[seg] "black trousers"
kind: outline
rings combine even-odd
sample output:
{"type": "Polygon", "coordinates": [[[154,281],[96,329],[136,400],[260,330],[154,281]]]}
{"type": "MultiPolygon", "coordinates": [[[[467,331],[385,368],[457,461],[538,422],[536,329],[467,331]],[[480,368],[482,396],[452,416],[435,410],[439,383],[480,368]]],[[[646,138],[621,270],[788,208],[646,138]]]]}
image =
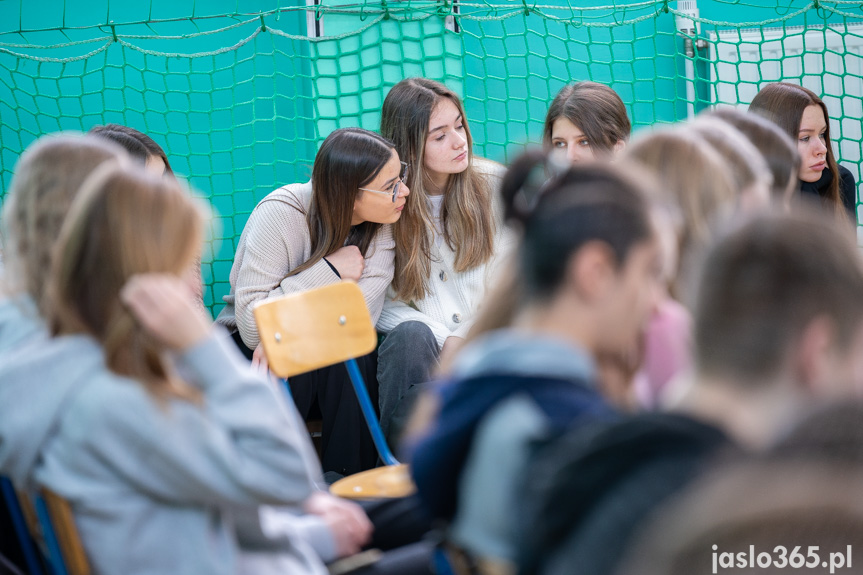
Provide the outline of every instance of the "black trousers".
{"type": "MultiPolygon", "coordinates": [[[[292,377],[288,381],[293,400],[300,414],[306,421],[320,419],[322,424],[321,439],[321,464],[324,472],[333,471],[342,475],[349,475],[375,467],[379,458],[344,364],[337,364],[292,377]]],[[[374,407],[378,405],[377,366],[377,352],[356,359],[374,407]]],[[[242,341],[237,331],[232,337],[244,355],[251,361],[253,352],[242,341]]]]}

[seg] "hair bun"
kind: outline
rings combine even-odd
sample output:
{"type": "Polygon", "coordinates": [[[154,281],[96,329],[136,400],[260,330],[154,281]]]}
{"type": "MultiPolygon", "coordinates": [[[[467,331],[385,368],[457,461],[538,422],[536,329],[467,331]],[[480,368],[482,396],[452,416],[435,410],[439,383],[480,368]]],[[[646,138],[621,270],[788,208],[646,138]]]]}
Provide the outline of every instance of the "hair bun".
{"type": "Polygon", "coordinates": [[[505,208],[505,219],[517,221],[523,224],[527,222],[535,210],[543,194],[550,184],[563,174],[569,172],[569,165],[558,160],[540,150],[529,150],[517,158],[511,165],[503,179],[501,191],[505,208]]]}

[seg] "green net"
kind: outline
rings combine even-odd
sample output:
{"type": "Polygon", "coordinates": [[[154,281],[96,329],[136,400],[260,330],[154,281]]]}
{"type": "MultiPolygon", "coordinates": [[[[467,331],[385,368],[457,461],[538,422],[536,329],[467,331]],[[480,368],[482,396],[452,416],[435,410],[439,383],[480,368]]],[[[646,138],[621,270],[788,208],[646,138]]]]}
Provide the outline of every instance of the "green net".
{"type": "Polygon", "coordinates": [[[317,145],[336,127],[353,126],[378,129],[380,107],[389,88],[404,77],[423,76],[442,81],[463,96],[479,154],[505,163],[529,143],[538,143],[548,103],[565,83],[586,78],[611,85],[627,104],[635,128],[680,120],[716,103],[746,106],[763,82],[783,80],[801,83],[823,96],[831,115],[831,132],[839,159],[860,180],[863,98],[863,2],[835,0],[700,0],[696,2],[648,0],[394,1],[307,0],[308,5],[283,6],[276,1],[152,0],[135,4],[113,0],[0,0],[0,200],[9,186],[18,156],[38,136],[60,130],[87,130],[95,124],[122,123],[147,133],[165,148],[176,173],[184,175],[214,207],[213,229],[203,263],[206,303],[217,313],[228,290],[228,277],[238,237],[254,205],[276,186],[308,179],[317,145]]]}

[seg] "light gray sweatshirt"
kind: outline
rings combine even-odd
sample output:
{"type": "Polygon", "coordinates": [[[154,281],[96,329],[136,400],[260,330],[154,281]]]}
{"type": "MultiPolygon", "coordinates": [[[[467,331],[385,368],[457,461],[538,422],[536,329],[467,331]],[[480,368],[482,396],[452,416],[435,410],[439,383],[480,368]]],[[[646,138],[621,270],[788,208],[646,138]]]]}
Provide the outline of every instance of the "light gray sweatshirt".
{"type": "Polygon", "coordinates": [[[83,335],[33,340],[17,347],[14,353],[0,353],[0,469],[19,486],[45,485],[69,501],[90,562],[96,574],[229,574],[246,572],[317,574],[327,573],[319,556],[328,552],[313,548],[312,542],[332,546],[332,538],[325,525],[312,516],[300,519],[277,539],[260,536],[259,508],[263,505],[298,506],[315,488],[321,472],[302,422],[292,405],[250,370],[226,334],[220,328],[202,342],[176,357],[177,367],[204,396],[199,404],[178,400],[157,401],[141,384],[107,370],[99,344],[83,335]],[[246,550],[256,546],[267,552],[250,554],[246,550]]]}
{"type": "Polygon", "coordinates": [[[47,331],[35,305],[30,297],[24,294],[17,294],[10,297],[0,293],[0,358],[5,353],[30,340],[48,337],[47,331]]]}

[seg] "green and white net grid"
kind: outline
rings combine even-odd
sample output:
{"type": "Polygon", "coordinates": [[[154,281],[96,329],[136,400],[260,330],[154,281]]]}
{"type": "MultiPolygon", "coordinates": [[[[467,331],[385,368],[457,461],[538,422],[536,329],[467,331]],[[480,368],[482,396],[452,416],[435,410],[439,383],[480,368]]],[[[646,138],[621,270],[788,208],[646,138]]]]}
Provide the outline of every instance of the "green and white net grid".
{"type": "Polygon", "coordinates": [[[860,180],[863,98],[863,1],[816,0],[576,1],[567,2],[415,0],[362,2],[309,0],[310,5],[284,5],[276,1],[156,0],[134,4],[108,0],[0,0],[0,202],[9,186],[18,156],[36,137],[61,130],[87,130],[96,124],[121,123],[145,132],[164,147],[176,172],[186,177],[214,208],[213,232],[204,259],[205,301],[215,313],[220,309],[237,241],[251,210],[260,199],[279,185],[307,180],[318,144],[335,128],[349,126],[378,129],[380,107],[389,88],[404,77],[423,76],[443,81],[464,98],[478,154],[504,163],[528,145],[538,143],[547,106],[563,84],[586,79],[607,83],[621,94],[636,128],[679,120],[715,104],[746,106],[763,83],[782,80],[799,83],[822,95],[831,113],[831,132],[839,159],[860,180]]]}

